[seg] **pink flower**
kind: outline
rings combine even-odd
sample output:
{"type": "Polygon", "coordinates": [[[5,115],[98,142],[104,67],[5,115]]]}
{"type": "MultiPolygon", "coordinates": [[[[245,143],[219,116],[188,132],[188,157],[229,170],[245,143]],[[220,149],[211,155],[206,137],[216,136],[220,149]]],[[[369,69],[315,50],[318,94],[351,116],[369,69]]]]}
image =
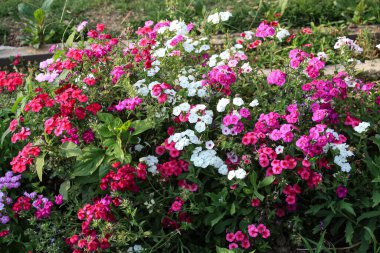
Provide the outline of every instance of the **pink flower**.
{"type": "Polygon", "coordinates": [[[263,38],[273,36],[275,34],[275,30],[272,26],[268,25],[266,21],[263,21],[259,26],[256,31],[256,37],[263,38]]]}
{"type": "Polygon", "coordinates": [[[269,237],[270,237],[270,230],[268,229],[266,229],[261,233],[263,238],[265,239],[269,237]]]}
{"type": "Polygon", "coordinates": [[[248,233],[250,237],[255,238],[258,236],[259,232],[256,226],[252,224],[250,225],[248,225],[248,233]]]}
{"type": "Polygon", "coordinates": [[[233,233],[227,233],[226,236],[226,240],[229,242],[233,242],[235,239],[235,234],[233,233]]]}
{"type": "Polygon", "coordinates": [[[260,206],[261,202],[259,199],[256,198],[251,200],[251,205],[252,207],[256,207],[260,206]]]}
{"type": "Polygon", "coordinates": [[[241,231],[240,230],[235,233],[235,237],[236,241],[242,241],[246,238],[245,234],[241,231]]]}
{"type": "Polygon", "coordinates": [[[87,21],[83,21],[78,25],[77,29],[77,33],[78,32],[82,31],[87,25],[89,23],[87,21]]]}
{"type": "Polygon", "coordinates": [[[165,152],[165,147],[160,145],[161,146],[157,146],[155,150],[156,154],[160,156],[164,154],[165,152]]]}
{"type": "Polygon", "coordinates": [[[229,246],[230,251],[232,249],[238,248],[238,244],[234,243],[230,243],[229,246]]]}
{"type": "Polygon", "coordinates": [[[283,86],[285,84],[286,80],[286,74],[283,72],[279,70],[274,70],[268,75],[267,80],[268,84],[280,86],[283,86]]]}
{"type": "Polygon", "coordinates": [[[319,110],[314,111],[312,118],[313,121],[316,122],[320,122],[325,118],[326,114],[326,110],[322,109],[317,109],[319,110]]]}
{"type": "Polygon", "coordinates": [[[241,242],[241,247],[245,249],[248,249],[250,247],[250,243],[249,240],[246,239],[241,242]]]}

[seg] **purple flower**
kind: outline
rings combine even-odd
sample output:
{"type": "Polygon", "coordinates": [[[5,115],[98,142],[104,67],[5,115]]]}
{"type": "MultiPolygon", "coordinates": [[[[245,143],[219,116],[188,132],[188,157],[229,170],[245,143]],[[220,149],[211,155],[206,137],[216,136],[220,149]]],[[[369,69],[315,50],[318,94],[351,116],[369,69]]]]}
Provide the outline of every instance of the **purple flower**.
{"type": "Polygon", "coordinates": [[[4,216],[0,218],[1,223],[3,224],[7,224],[10,220],[9,216],[4,216]]]}
{"type": "Polygon", "coordinates": [[[348,191],[346,187],[342,186],[340,186],[336,189],[336,193],[338,197],[339,198],[341,198],[342,199],[346,197],[348,191]]]}

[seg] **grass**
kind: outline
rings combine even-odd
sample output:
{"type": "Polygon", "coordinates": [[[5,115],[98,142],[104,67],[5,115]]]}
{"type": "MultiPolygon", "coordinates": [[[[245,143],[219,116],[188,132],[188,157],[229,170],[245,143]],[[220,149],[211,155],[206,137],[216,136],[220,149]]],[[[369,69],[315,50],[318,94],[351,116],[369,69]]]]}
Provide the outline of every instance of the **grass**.
{"type": "MultiPolygon", "coordinates": [[[[182,19],[188,22],[201,20],[216,8],[220,11],[228,10],[232,12],[233,16],[228,25],[231,31],[239,31],[251,29],[264,19],[274,19],[274,14],[283,11],[281,22],[293,27],[310,26],[311,22],[318,24],[326,23],[330,24],[351,23],[380,23],[380,0],[320,0],[317,5],[315,0],[90,0],[54,0],[49,19],[51,26],[56,32],[53,42],[59,41],[66,27],[75,25],[83,20],[88,20],[93,23],[102,22],[112,30],[119,33],[128,26],[137,27],[142,25],[145,20],[182,19]]],[[[17,6],[22,1],[36,6],[41,5],[42,0],[1,0],[0,7],[0,43],[16,44],[22,25],[18,17],[17,6]]]]}

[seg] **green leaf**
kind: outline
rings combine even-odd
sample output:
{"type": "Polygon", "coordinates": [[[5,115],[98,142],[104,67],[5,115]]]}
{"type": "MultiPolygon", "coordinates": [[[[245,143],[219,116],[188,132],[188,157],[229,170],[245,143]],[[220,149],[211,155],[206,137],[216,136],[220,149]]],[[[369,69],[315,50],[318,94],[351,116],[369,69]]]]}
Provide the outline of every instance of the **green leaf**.
{"type": "Polygon", "coordinates": [[[58,86],[61,81],[66,79],[67,75],[71,72],[67,69],[64,69],[58,77],[54,80],[53,84],[58,86]]]}
{"type": "Polygon", "coordinates": [[[233,215],[236,213],[236,209],[235,202],[233,202],[230,209],[230,214],[233,215]]]}
{"type": "Polygon", "coordinates": [[[288,4],[288,0],[279,0],[279,5],[281,12],[280,10],[281,15],[283,15],[286,9],[288,4]]]}
{"type": "Polygon", "coordinates": [[[44,22],[45,17],[44,12],[40,7],[39,9],[35,10],[33,14],[34,17],[36,21],[39,25],[42,25],[44,22]]]}
{"type": "Polygon", "coordinates": [[[126,157],[122,147],[122,143],[120,138],[118,137],[115,138],[109,138],[105,139],[102,143],[107,149],[106,154],[113,157],[117,160],[121,162],[126,163],[126,157]]]}
{"type": "Polygon", "coordinates": [[[372,197],[373,203],[375,204],[373,204],[372,208],[376,207],[380,202],[380,192],[378,191],[374,191],[372,197]]]}
{"type": "Polygon", "coordinates": [[[116,128],[116,130],[120,132],[124,132],[128,131],[129,127],[130,129],[131,123],[133,121],[129,120],[128,121],[123,123],[121,126],[116,128]]]}
{"type": "Polygon", "coordinates": [[[63,156],[67,158],[72,157],[76,157],[81,155],[82,153],[81,149],[74,143],[70,142],[64,142],[60,147],[60,152],[62,155],[63,156]]]}
{"type": "Polygon", "coordinates": [[[70,180],[67,180],[65,181],[60,185],[59,192],[62,196],[64,200],[68,200],[68,190],[70,189],[71,183],[70,185],[70,180]]]}
{"type": "Polygon", "coordinates": [[[76,34],[76,33],[75,29],[70,35],[66,41],[65,45],[69,48],[73,46],[74,39],[76,34]]]}
{"type": "Polygon", "coordinates": [[[18,6],[18,10],[19,14],[25,18],[32,19],[33,17],[33,9],[28,5],[24,3],[20,3],[18,6]]]}
{"type": "Polygon", "coordinates": [[[132,122],[130,127],[134,129],[134,133],[133,131],[132,135],[137,135],[150,129],[154,127],[154,123],[153,121],[149,119],[144,119],[146,120],[137,120],[132,122]]]}
{"type": "Polygon", "coordinates": [[[96,115],[99,119],[99,120],[107,124],[107,125],[111,125],[114,120],[114,119],[113,115],[109,113],[104,113],[100,112],[96,115]]]}
{"type": "Polygon", "coordinates": [[[347,243],[350,245],[352,244],[352,240],[354,232],[354,229],[351,222],[349,220],[346,224],[345,232],[345,236],[346,242],[347,243]]]}
{"type": "Polygon", "coordinates": [[[42,178],[44,162],[45,153],[42,154],[42,155],[36,158],[36,160],[35,164],[38,177],[41,182],[42,182],[42,178]]]}
{"type": "Polygon", "coordinates": [[[263,201],[264,200],[264,196],[261,194],[256,190],[254,190],[253,194],[255,194],[253,195],[261,200],[259,201],[263,201]]]}
{"type": "Polygon", "coordinates": [[[74,170],[72,174],[71,173],[71,178],[74,178],[78,176],[88,176],[93,174],[101,164],[105,156],[105,152],[101,149],[94,146],[88,146],[82,150],[82,155],[77,158],[77,161],[74,167],[74,170]]]}
{"type": "Polygon", "coordinates": [[[3,134],[2,134],[0,146],[2,146],[4,141],[5,137],[11,132],[9,128],[7,128],[6,131],[5,130],[3,134]]]}
{"type": "Polygon", "coordinates": [[[18,97],[13,105],[11,109],[12,113],[15,113],[20,102],[23,100],[23,96],[22,95],[18,97]]]}
{"type": "Polygon", "coordinates": [[[223,248],[216,246],[216,253],[233,253],[235,252],[228,249],[224,248],[223,248]]]}
{"type": "Polygon", "coordinates": [[[212,227],[216,224],[225,216],[225,212],[223,212],[223,213],[211,220],[211,225],[212,227]]]}
{"type": "Polygon", "coordinates": [[[252,171],[250,176],[249,178],[250,182],[254,188],[255,189],[257,189],[257,175],[255,171],[252,171]]]}
{"type": "Polygon", "coordinates": [[[266,177],[259,183],[258,188],[261,188],[269,185],[272,184],[275,179],[276,178],[272,175],[273,176],[266,177]]]}
{"type": "Polygon", "coordinates": [[[376,183],[380,183],[380,177],[378,177],[373,180],[370,182],[376,183]]]}
{"type": "Polygon", "coordinates": [[[358,223],[363,220],[365,219],[369,219],[375,217],[380,216],[380,210],[375,210],[377,211],[372,211],[366,212],[359,216],[357,220],[358,223]]]}
{"type": "Polygon", "coordinates": [[[364,226],[364,228],[368,233],[372,239],[372,242],[375,244],[377,244],[376,236],[374,235],[373,230],[366,226],[364,226]]]}
{"type": "Polygon", "coordinates": [[[351,203],[348,203],[343,201],[339,201],[338,203],[338,207],[342,210],[344,210],[348,213],[353,214],[351,215],[356,216],[356,214],[353,208],[351,203]]]}
{"type": "Polygon", "coordinates": [[[214,230],[214,231],[216,234],[220,234],[224,232],[225,232],[226,227],[232,223],[233,221],[233,219],[226,219],[222,221],[215,225],[214,230]]]}
{"type": "Polygon", "coordinates": [[[41,7],[45,12],[49,10],[50,10],[50,8],[53,2],[53,0],[45,0],[42,5],[41,7]]]}

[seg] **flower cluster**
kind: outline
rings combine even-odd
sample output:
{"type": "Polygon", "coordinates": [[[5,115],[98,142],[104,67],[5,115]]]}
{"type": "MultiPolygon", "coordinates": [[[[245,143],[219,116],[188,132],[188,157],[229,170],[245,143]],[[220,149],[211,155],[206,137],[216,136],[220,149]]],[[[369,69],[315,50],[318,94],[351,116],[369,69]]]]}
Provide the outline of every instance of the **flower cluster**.
{"type": "Polygon", "coordinates": [[[263,238],[266,239],[270,237],[270,231],[264,224],[260,224],[256,226],[255,224],[252,224],[248,225],[247,230],[248,234],[243,233],[240,229],[236,233],[230,232],[226,234],[226,239],[228,243],[229,241],[229,249],[235,249],[239,248],[239,244],[242,249],[249,249],[251,246],[250,238],[254,239],[258,237],[259,235],[263,238]]]}
{"type": "Polygon", "coordinates": [[[112,199],[109,195],[102,198],[95,200],[93,205],[87,204],[82,208],[78,212],[78,219],[83,220],[82,225],[82,230],[80,234],[75,234],[70,237],[66,239],[66,243],[73,249],[72,253],[92,252],[96,251],[105,250],[109,248],[110,244],[108,240],[111,234],[106,234],[103,238],[101,234],[97,234],[97,232],[95,229],[91,229],[91,224],[97,220],[107,222],[111,222],[116,220],[111,211],[111,205],[117,206],[121,204],[118,198],[112,199]]]}
{"type": "Polygon", "coordinates": [[[118,162],[112,164],[113,168],[118,170],[116,172],[112,170],[106,174],[106,176],[101,179],[100,188],[104,191],[109,187],[111,191],[127,191],[138,192],[139,188],[135,182],[136,178],[141,180],[145,180],[147,171],[146,170],[146,165],[141,163],[135,168],[128,164],[127,165],[119,166],[122,165],[118,162]]]}
{"type": "MultiPolygon", "coordinates": [[[[23,196],[19,197],[14,204],[13,203],[12,209],[15,213],[19,215],[23,212],[29,211],[32,207],[35,209],[34,216],[39,220],[44,219],[50,217],[54,203],[47,198],[42,195],[37,195],[37,193],[35,192],[29,193],[25,192],[23,196]]],[[[61,195],[57,195],[55,199],[55,204],[57,205],[61,205],[63,200],[61,195]]]]}
{"type": "Polygon", "coordinates": [[[26,170],[27,166],[32,164],[34,160],[35,157],[39,156],[40,152],[40,148],[36,146],[32,146],[34,145],[32,143],[28,143],[18,154],[16,157],[14,157],[10,164],[12,165],[12,171],[14,172],[21,173],[26,170]]]}
{"type": "Polygon", "coordinates": [[[16,90],[17,88],[18,87],[23,85],[23,75],[20,73],[15,72],[7,73],[4,71],[0,71],[0,93],[1,93],[5,90],[9,91],[7,92],[12,92],[16,90]]]}

